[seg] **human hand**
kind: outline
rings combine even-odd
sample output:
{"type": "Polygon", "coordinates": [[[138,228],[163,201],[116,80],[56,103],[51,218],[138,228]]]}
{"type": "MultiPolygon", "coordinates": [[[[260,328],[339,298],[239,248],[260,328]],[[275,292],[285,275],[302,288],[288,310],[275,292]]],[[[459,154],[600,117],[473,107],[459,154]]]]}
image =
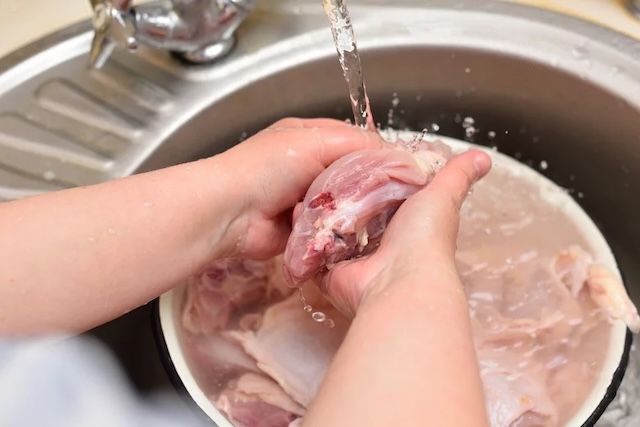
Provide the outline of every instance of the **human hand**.
{"type": "Polygon", "coordinates": [[[328,166],[345,155],[357,150],[377,148],[384,142],[379,135],[334,119],[308,119],[288,118],[279,121],[219,156],[217,160],[224,164],[225,169],[235,174],[234,189],[235,197],[233,218],[227,228],[224,238],[227,248],[224,255],[251,258],[269,258],[283,251],[291,230],[292,208],[300,201],[315,178],[328,166]]]}
{"type": "Polygon", "coordinates": [[[405,201],[394,216],[387,228],[377,251],[371,255],[337,264],[321,281],[321,288],[333,305],[348,316],[354,316],[359,306],[384,293],[397,282],[414,283],[419,289],[425,283],[430,287],[438,286],[445,290],[461,291],[461,286],[455,264],[455,253],[459,222],[459,211],[472,185],[487,174],[491,167],[490,157],[481,151],[473,150],[459,155],[449,161],[428,186],[405,201]]]}

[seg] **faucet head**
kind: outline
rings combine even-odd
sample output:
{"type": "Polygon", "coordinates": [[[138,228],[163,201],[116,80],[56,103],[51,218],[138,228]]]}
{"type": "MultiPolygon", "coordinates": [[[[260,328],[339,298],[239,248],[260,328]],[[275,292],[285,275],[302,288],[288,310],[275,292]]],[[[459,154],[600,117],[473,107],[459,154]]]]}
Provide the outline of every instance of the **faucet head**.
{"type": "Polygon", "coordinates": [[[91,68],[101,68],[114,50],[116,46],[121,46],[134,51],[137,47],[137,43],[135,37],[135,24],[128,13],[128,9],[118,9],[118,7],[129,7],[131,1],[91,0],[91,4],[93,8],[93,17],[92,21],[94,29],[94,36],[89,57],[89,64],[91,68]]]}

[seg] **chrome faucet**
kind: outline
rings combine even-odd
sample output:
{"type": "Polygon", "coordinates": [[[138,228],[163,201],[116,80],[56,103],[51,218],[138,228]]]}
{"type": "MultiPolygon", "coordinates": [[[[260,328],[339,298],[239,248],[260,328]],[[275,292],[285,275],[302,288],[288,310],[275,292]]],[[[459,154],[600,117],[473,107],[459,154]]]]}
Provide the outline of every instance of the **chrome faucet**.
{"type": "Polygon", "coordinates": [[[254,7],[256,0],[176,0],[164,1],[160,0],[133,7],[130,0],[90,0],[93,10],[93,24],[95,32],[90,53],[90,66],[94,68],[102,67],[117,45],[133,51],[140,45],[167,50],[192,63],[207,63],[223,57],[231,51],[235,43],[235,32],[254,7]]]}

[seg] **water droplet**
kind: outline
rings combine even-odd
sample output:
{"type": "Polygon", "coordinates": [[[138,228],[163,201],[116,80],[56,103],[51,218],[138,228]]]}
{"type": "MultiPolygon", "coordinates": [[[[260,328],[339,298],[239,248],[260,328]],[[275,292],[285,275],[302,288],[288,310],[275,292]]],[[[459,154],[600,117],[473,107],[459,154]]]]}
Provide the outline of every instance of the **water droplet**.
{"type": "Polygon", "coordinates": [[[304,311],[308,312],[312,312],[313,309],[311,305],[305,305],[303,309],[304,309],[304,311]]]}
{"type": "MultiPolygon", "coordinates": [[[[422,129],[421,133],[414,136],[411,142],[416,143],[423,141],[425,137],[426,137],[428,133],[428,129],[424,128],[426,129],[422,129]]],[[[416,144],[411,144],[414,145],[416,144]]]]}
{"type": "Polygon", "coordinates": [[[325,323],[328,326],[326,327],[333,328],[335,326],[335,322],[331,319],[327,319],[325,323]]]}
{"type": "Polygon", "coordinates": [[[466,128],[472,127],[475,123],[475,120],[471,117],[467,116],[469,117],[465,117],[463,121],[463,127],[466,128]]]}
{"type": "Polygon", "coordinates": [[[55,173],[52,171],[45,171],[43,174],[43,178],[48,181],[51,181],[55,179],[56,177],[55,173]]]}
{"type": "Polygon", "coordinates": [[[467,194],[469,196],[471,196],[473,194],[474,190],[474,189],[475,188],[471,187],[467,194]]]}
{"type": "Polygon", "coordinates": [[[324,322],[327,318],[326,314],[322,312],[314,312],[312,315],[312,319],[320,323],[324,322]]]}
{"type": "Polygon", "coordinates": [[[472,127],[468,127],[465,129],[465,133],[467,137],[471,137],[475,135],[476,131],[476,128],[472,127]]]}
{"type": "Polygon", "coordinates": [[[440,126],[438,124],[434,123],[431,126],[431,130],[434,132],[438,132],[440,130],[440,126]]]}
{"type": "Polygon", "coordinates": [[[398,95],[394,91],[392,101],[392,106],[395,107],[393,108],[398,107],[400,101],[398,95]]]}
{"type": "Polygon", "coordinates": [[[540,162],[540,166],[539,164],[541,170],[545,170],[548,169],[548,163],[544,160],[540,162]]]}
{"type": "Polygon", "coordinates": [[[577,197],[581,199],[584,198],[584,193],[582,192],[578,192],[577,195],[577,197]]]}
{"type": "Polygon", "coordinates": [[[471,72],[471,68],[467,67],[465,69],[465,73],[469,73],[471,72]]]}
{"type": "Polygon", "coordinates": [[[494,131],[489,131],[488,134],[488,138],[492,140],[496,137],[496,132],[494,131]]]}

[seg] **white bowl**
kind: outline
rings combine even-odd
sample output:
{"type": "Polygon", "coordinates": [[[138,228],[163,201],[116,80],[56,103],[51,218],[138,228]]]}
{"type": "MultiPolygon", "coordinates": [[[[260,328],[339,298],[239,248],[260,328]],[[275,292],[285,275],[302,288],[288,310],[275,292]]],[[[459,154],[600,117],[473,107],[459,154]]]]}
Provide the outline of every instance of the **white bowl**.
{"type": "MultiPolygon", "coordinates": [[[[179,310],[182,306],[184,294],[184,287],[179,287],[162,295],[156,302],[157,340],[166,368],[176,387],[194,401],[199,409],[219,427],[235,427],[232,423],[213,405],[198,385],[188,365],[180,345],[179,310]]],[[[600,377],[583,404],[572,419],[563,427],[592,427],[614,398],[622,380],[627,366],[632,338],[631,334],[623,321],[617,321],[612,328],[607,352],[600,377]]],[[[578,228],[582,230],[590,251],[598,261],[622,278],[613,253],[599,229],[570,195],[558,189],[556,198],[564,211],[573,218],[578,228]]],[[[487,151],[492,156],[495,166],[519,167],[521,176],[538,182],[546,187],[555,186],[551,181],[531,168],[507,156],[479,146],[473,147],[487,151]]],[[[448,138],[438,137],[458,151],[463,151],[469,148],[470,144],[448,138]]],[[[398,134],[405,138],[412,134],[398,134]]]]}

